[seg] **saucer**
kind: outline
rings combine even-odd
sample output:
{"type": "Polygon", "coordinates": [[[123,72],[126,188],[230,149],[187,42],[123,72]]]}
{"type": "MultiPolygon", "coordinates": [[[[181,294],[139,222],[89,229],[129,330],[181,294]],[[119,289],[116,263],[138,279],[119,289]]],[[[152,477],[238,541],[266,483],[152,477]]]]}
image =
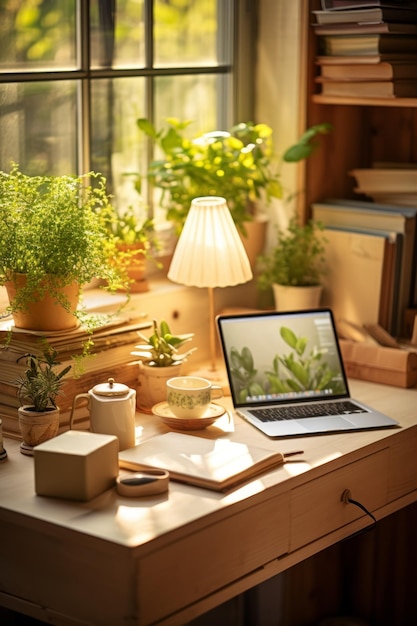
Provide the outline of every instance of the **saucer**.
{"type": "Polygon", "coordinates": [[[168,426],[175,429],[184,430],[203,430],[212,424],[225,413],[225,408],[222,406],[215,403],[211,403],[206,411],[201,417],[191,418],[181,418],[174,415],[167,402],[162,402],[157,404],[152,408],[152,412],[156,415],[168,426]]]}

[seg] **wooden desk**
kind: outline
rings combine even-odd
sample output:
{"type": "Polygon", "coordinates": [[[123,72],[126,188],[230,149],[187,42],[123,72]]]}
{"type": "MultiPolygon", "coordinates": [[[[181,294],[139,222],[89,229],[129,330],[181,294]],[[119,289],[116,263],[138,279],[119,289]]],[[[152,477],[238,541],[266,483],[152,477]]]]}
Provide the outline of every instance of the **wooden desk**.
{"type": "MultiPolygon", "coordinates": [[[[234,419],[233,432],[222,435],[286,452],[300,447],[305,451],[302,460],[289,463],[229,493],[221,494],[171,482],[169,494],[141,499],[120,498],[113,488],[86,504],[35,496],[32,459],[19,454],[17,441],[4,439],[9,459],[0,465],[0,605],[55,624],[130,625],[180,625],[300,562],[368,525],[371,519],[354,505],[341,502],[342,493],[347,489],[379,519],[417,501],[417,389],[406,390],[353,381],[350,388],[354,395],[399,420],[402,428],[272,441],[238,418],[234,419]]],[[[143,438],[168,430],[153,417],[137,415],[143,438]]],[[[220,432],[212,427],[204,435],[218,436],[220,432]]]]}

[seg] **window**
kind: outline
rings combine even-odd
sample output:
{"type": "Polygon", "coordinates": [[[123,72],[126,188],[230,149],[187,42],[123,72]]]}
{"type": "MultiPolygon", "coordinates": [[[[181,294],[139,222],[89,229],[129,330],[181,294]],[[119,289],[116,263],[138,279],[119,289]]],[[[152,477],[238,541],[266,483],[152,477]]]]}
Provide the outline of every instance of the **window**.
{"type": "MultiPolygon", "coordinates": [[[[125,174],[146,171],[146,160],[152,157],[136,125],[137,117],[149,117],[159,127],[167,117],[193,120],[190,133],[229,127],[236,120],[236,95],[243,87],[237,84],[237,33],[241,25],[251,24],[247,0],[100,0],[0,0],[0,168],[8,171],[11,161],[17,162],[25,173],[36,174],[83,173],[92,169],[104,174],[118,206],[132,201],[133,179],[125,174]]],[[[250,82],[247,64],[244,76],[250,82]]]]}

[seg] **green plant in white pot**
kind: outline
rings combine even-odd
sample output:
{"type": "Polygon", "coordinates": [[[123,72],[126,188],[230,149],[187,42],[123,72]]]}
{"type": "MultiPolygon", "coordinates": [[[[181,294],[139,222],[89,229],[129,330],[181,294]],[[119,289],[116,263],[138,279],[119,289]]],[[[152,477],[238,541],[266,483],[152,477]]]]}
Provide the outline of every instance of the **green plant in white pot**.
{"type": "Polygon", "coordinates": [[[77,309],[81,288],[95,279],[102,279],[107,289],[114,290],[128,283],[125,272],[114,262],[118,255],[115,238],[109,231],[109,225],[115,214],[106,191],[106,180],[100,174],[94,173],[78,177],[66,176],[28,176],[21,172],[17,164],[13,164],[10,173],[0,172],[0,285],[5,285],[8,289],[10,304],[5,312],[13,315],[16,326],[38,330],[53,331],[76,326],[83,314],[77,309]],[[52,319],[47,319],[47,312],[53,309],[52,319]],[[32,312],[37,316],[34,321],[29,317],[32,312]]]}
{"type": "Polygon", "coordinates": [[[57,397],[63,393],[64,376],[71,370],[71,365],[67,366],[58,371],[60,363],[57,359],[57,352],[46,345],[41,355],[28,354],[21,358],[25,359],[26,369],[16,382],[18,387],[17,394],[20,404],[18,411],[19,426],[23,441],[21,445],[21,452],[28,455],[33,454],[33,447],[57,435],[59,428],[59,422],[60,412],[56,402],[57,397]]]}
{"type": "Polygon", "coordinates": [[[281,310],[286,309],[313,308],[319,304],[322,290],[321,280],[326,270],[325,261],[325,250],[326,240],[323,233],[323,225],[319,222],[310,219],[306,224],[301,224],[297,217],[293,216],[290,221],[287,229],[277,229],[277,238],[274,248],[267,254],[260,256],[258,260],[258,285],[261,290],[273,289],[276,308],[281,310]]]}
{"type": "Polygon", "coordinates": [[[173,335],[167,322],[163,321],[158,325],[157,321],[153,319],[153,333],[148,337],[139,332],[142,343],[138,344],[132,354],[140,359],[139,364],[139,375],[137,395],[137,403],[138,409],[147,412],[151,412],[154,405],[166,399],[166,382],[169,378],[179,376],[182,365],[197,348],[191,348],[184,352],[180,352],[180,348],[194,337],[193,333],[173,335]]]}

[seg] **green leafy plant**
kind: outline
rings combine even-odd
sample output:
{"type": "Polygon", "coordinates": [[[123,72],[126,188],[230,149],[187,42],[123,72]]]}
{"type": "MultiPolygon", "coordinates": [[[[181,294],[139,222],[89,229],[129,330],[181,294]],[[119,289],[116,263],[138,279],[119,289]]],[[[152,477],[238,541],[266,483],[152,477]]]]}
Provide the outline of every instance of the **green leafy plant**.
{"type": "MultiPolygon", "coordinates": [[[[159,242],[155,232],[154,221],[153,219],[130,206],[122,211],[118,211],[110,225],[111,233],[116,239],[116,244],[118,251],[118,257],[117,261],[121,270],[129,276],[131,266],[143,265],[143,273],[145,273],[146,260],[150,260],[154,262],[157,267],[162,267],[155,256],[160,247],[159,242]]],[[[129,280],[133,284],[134,280],[129,280]]]]}
{"type": "Polygon", "coordinates": [[[46,347],[41,355],[36,355],[28,354],[20,358],[25,358],[26,362],[27,368],[23,375],[17,380],[18,388],[18,397],[21,405],[30,404],[26,408],[35,412],[42,412],[56,408],[56,397],[62,394],[63,378],[71,369],[70,364],[59,371],[55,370],[60,364],[57,358],[57,352],[52,348],[46,347]]]}
{"type": "Polygon", "coordinates": [[[337,373],[332,370],[324,359],[322,352],[314,348],[306,354],[308,342],[306,337],[298,336],[290,329],[284,326],[280,328],[280,336],[292,350],[289,354],[281,357],[277,356],[273,359],[273,369],[265,372],[269,382],[269,393],[285,393],[293,391],[313,390],[320,391],[331,387],[333,391],[343,390],[337,373]]]}
{"type": "Polygon", "coordinates": [[[248,347],[243,347],[240,353],[236,348],[232,348],[230,352],[231,372],[233,386],[236,391],[239,401],[244,402],[250,396],[265,394],[265,390],[255,379],[258,373],[258,370],[254,368],[254,362],[252,353],[248,347]]]}
{"type": "Polygon", "coordinates": [[[144,363],[153,367],[165,367],[183,362],[197,349],[193,348],[184,353],[179,353],[179,349],[186,343],[192,340],[194,333],[177,335],[173,335],[168,325],[165,321],[161,321],[159,327],[157,321],[153,319],[153,333],[149,338],[139,332],[139,335],[144,343],[137,345],[133,354],[144,359],[144,363]]]}
{"type": "Polygon", "coordinates": [[[148,248],[156,239],[154,224],[153,219],[147,216],[142,214],[131,206],[126,209],[116,212],[110,226],[111,233],[115,236],[118,242],[124,243],[130,245],[138,243],[145,244],[148,248]]]}
{"type": "MultiPolygon", "coordinates": [[[[235,224],[245,234],[245,222],[253,220],[254,205],[262,196],[268,202],[273,198],[283,198],[280,170],[281,161],[275,154],[271,127],[265,124],[239,123],[228,131],[213,131],[190,139],[184,134],[191,121],[182,121],[172,118],[167,119],[167,127],[158,131],[149,120],[142,118],[137,120],[138,128],[153,141],[163,156],[151,163],[147,176],[152,185],[162,190],[161,205],[166,210],[168,220],[172,220],[181,231],[193,199],[199,196],[220,196],[226,198],[235,224]]],[[[299,140],[284,153],[282,161],[295,162],[308,157],[317,148],[313,138],[330,130],[330,124],[319,124],[306,131],[299,140]]],[[[135,187],[140,191],[140,174],[135,187]]]]}
{"type": "Polygon", "coordinates": [[[326,240],[322,233],[324,226],[319,222],[311,220],[302,226],[296,217],[292,217],[287,230],[277,229],[277,240],[275,246],[269,254],[261,255],[258,259],[258,282],[259,288],[264,290],[270,288],[273,283],[288,286],[312,286],[319,285],[326,269],[324,256],[326,240]]]}
{"type": "MultiPolygon", "coordinates": [[[[106,191],[106,179],[100,174],[92,172],[83,176],[27,176],[20,171],[18,164],[13,164],[10,173],[0,172],[0,286],[10,282],[17,284],[17,275],[26,275],[26,286],[19,290],[6,312],[24,311],[34,299],[41,300],[46,293],[66,309],[70,310],[69,300],[61,293],[61,288],[76,283],[81,287],[95,278],[103,279],[106,289],[115,290],[121,287],[127,288],[127,277],[114,260],[118,258],[117,239],[108,231],[115,214],[106,191]]],[[[69,311],[78,317],[78,310],[69,311]]]]}

